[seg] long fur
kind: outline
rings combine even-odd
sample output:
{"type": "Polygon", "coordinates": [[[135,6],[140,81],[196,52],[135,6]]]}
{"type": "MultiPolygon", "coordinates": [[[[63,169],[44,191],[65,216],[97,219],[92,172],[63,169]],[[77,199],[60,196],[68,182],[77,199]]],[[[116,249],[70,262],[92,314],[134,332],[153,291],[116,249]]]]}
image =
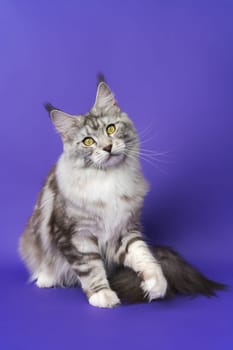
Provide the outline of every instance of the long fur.
{"type": "MultiPolygon", "coordinates": [[[[189,296],[196,296],[200,294],[207,297],[211,297],[216,295],[215,291],[227,289],[226,285],[211,280],[206,277],[189,263],[180,255],[172,249],[168,247],[156,246],[150,247],[150,248],[154,256],[161,266],[168,283],[167,291],[164,299],[175,297],[177,294],[189,296]]],[[[135,303],[148,302],[148,298],[143,292],[140,286],[141,282],[141,279],[132,269],[121,266],[116,269],[109,277],[110,286],[117,294],[122,302],[129,303],[135,303]]]]}
{"type": "Polygon", "coordinates": [[[58,286],[70,286],[80,284],[91,305],[99,307],[113,307],[119,304],[120,300],[130,302],[150,301],[179,293],[187,295],[203,294],[207,296],[214,295],[214,290],[223,289],[223,285],[209,280],[196,270],[176,253],[169,248],[149,247],[142,234],[140,219],[144,198],[148,190],[148,184],[141,170],[139,159],[139,145],[137,132],[132,122],[126,113],[122,112],[111,90],[105,81],[103,75],[100,76],[94,105],[87,114],[81,115],[70,115],[61,111],[48,103],[45,106],[55,127],[59,133],[63,142],[63,152],[57,163],[51,170],[42,188],[30,219],[20,240],[20,252],[37,286],[43,288],[58,286]],[[116,265],[121,266],[114,273],[109,275],[116,265]],[[91,144],[85,144],[88,138],[91,144]],[[107,151],[110,145],[111,152],[107,151]],[[109,132],[109,128],[114,130],[109,132]]]}

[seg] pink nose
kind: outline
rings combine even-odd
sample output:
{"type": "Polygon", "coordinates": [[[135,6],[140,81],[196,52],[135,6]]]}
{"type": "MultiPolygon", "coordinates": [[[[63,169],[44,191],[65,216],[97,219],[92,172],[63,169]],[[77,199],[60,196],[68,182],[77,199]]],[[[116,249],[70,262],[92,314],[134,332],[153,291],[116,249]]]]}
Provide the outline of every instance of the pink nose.
{"type": "Polygon", "coordinates": [[[102,149],[105,151],[109,153],[111,153],[112,147],[112,145],[110,144],[106,146],[102,149]]]}

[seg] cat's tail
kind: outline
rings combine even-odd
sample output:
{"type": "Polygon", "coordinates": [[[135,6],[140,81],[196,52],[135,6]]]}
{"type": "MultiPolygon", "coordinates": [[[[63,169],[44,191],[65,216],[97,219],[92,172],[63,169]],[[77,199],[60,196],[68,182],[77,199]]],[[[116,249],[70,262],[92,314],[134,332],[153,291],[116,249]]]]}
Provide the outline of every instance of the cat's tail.
{"type": "MultiPolygon", "coordinates": [[[[150,249],[161,266],[168,283],[168,289],[165,298],[169,298],[174,296],[177,294],[193,296],[200,294],[208,297],[215,296],[215,291],[227,289],[225,285],[211,280],[206,277],[192,266],[176,252],[170,248],[158,246],[155,246],[150,249]]],[[[140,287],[142,281],[140,278],[135,272],[128,268],[120,267],[109,277],[110,286],[115,291],[122,302],[133,303],[144,302],[148,302],[147,298],[140,287]]]]}

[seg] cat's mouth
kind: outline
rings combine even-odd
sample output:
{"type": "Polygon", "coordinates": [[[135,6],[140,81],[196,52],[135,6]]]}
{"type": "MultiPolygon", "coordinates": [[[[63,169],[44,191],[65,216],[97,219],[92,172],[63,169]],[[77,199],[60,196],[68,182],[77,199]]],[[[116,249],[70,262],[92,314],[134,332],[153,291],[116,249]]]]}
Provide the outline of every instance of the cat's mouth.
{"type": "Polygon", "coordinates": [[[126,156],[122,153],[110,153],[107,158],[106,157],[102,164],[105,168],[113,166],[118,165],[124,161],[125,157],[126,156]]]}

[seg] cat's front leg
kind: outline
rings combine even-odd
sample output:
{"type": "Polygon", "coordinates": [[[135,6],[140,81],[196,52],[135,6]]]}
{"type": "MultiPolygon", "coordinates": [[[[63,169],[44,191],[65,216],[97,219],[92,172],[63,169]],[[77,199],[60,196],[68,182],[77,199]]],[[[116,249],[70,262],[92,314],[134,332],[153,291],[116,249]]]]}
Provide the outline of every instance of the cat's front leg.
{"type": "Polygon", "coordinates": [[[138,231],[128,232],[128,234],[122,238],[118,250],[118,259],[119,263],[131,268],[141,277],[142,281],[141,286],[146,295],[150,301],[155,299],[162,298],[165,296],[167,288],[167,282],[162,271],[161,267],[152,254],[146,243],[143,239],[142,235],[138,231]]]}
{"type": "Polygon", "coordinates": [[[106,308],[110,308],[120,304],[120,300],[115,292],[111,290],[107,278],[103,261],[98,253],[90,252],[81,253],[82,256],[79,264],[76,268],[82,288],[86,294],[90,304],[97,307],[106,308]]]}
{"type": "Polygon", "coordinates": [[[64,244],[64,240],[58,243],[59,248],[70,264],[73,270],[78,276],[81,286],[87,297],[91,305],[103,308],[110,308],[118,305],[120,301],[116,293],[110,289],[106,274],[104,263],[100,254],[97,241],[92,238],[94,237],[74,237],[72,240],[64,244]]]}

